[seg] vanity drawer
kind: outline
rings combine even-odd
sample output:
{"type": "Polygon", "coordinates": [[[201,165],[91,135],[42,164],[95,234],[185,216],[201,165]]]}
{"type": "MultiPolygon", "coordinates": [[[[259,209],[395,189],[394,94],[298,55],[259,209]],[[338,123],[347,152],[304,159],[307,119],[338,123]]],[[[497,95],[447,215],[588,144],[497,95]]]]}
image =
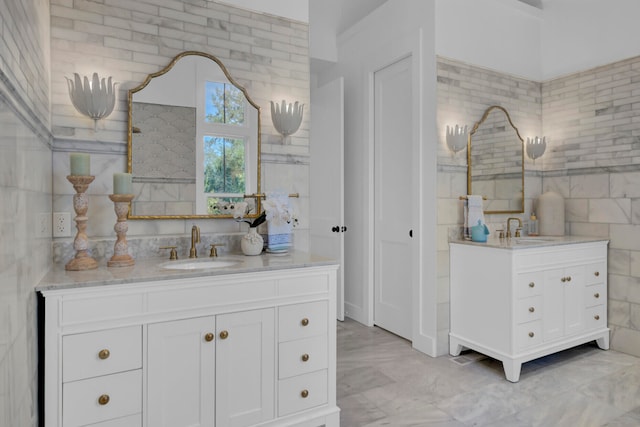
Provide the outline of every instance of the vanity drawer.
{"type": "Polygon", "coordinates": [[[138,413],[133,415],[127,416],[93,424],[89,425],[92,427],[142,427],[142,414],[138,413]]]}
{"type": "Polygon", "coordinates": [[[539,320],[531,322],[522,324],[516,326],[516,351],[521,350],[538,344],[542,342],[542,321],[539,320]]]}
{"type": "Polygon", "coordinates": [[[591,307],[599,305],[605,304],[607,299],[606,290],[606,286],[603,282],[602,284],[593,285],[585,287],[585,299],[586,307],[591,307]]]}
{"type": "Polygon", "coordinates": [[[328,304],[326,300],[308,303],[279,307],[279,342],[284,342],[309,337],[326,334],[327,330],[327,316],[328,304]]]}
{"type": "Polygon", "coordinates": [[[278,408],[278,415],[283,416],[327,403],[328,397],[327,371],[324,370],[308,374],[294,377],[284,380],[279,381],[278,392],[279,399],[278,408]]]}
{"type": "Polygon", "coordinates": [[[542,296],[533,296],[535,297],[524,298],[517,301],[516,306],[516,323],[524,323],[540,319],[542,312],[542,306],[543,300],[542,296]]]}
{"type": "Polygon", "coordinates": [[[606,317],[606,309],[605,305],[600,305],[592,307],[586,309],[586,313],[585,326],[586,330],[598,329],[607,326],[606,317]]]}
{"type": "Polygon", "coordinates": [[[606,262],[598,262],[592,264],[585,267],[586,280],[586,284],[589,285],[605,283],[606,279],[606,262]]]}
{"type": "Polygon", "coordinates": [[[531,272],[529,273],[522,273],[517,275],[516,280],[516,298],[525,298],[540,295],[542,295],[544,279],[544,272],[531,272]]]}
{"type": "Polygon", "coordinates": [[[63,384],[63,427],[70,427],[83,426],[104,421],[141,413],[142,409],[142,370],[137,370],[72,382],[63,384]]]}
{"type": "Polygon", "coordinates": [[[88,333],[69,335],[64,336],[62,340],[63,356],[63,382],[67,382],[119,372],[141,368],[142,364],[142,326],[131,326],[133,327],[120,328],[88,333]]]}
{"type": "Polygon", "coordinates": [[[310,338],[285,342],[279,344],[279,378],[282,379],[327,368],[327,336],[323,335],[310,338]]]}

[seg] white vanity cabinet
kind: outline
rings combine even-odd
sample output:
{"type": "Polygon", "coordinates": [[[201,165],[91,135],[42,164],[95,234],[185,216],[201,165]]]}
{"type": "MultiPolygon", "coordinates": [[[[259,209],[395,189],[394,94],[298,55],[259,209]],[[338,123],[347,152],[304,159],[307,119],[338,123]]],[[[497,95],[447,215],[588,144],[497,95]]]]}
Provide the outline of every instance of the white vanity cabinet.
{"type": "Polygon", "coordinates": [[[336,265],[320,266],[97,286],[39,290],[44,297],[45,387],[45,427],[100,426],[172,427],[187,426],[339,426],[339,410],[336,405],[336,265]]]}
{"type": "Polygon", "coordinates": [[[595,340],[600,348],[609,349],[609,330],[607,326],[607,241],[582,242],[524,247],[500,247],[450,242],[450,297],[451,301],[450,354],[457,355],[466,347],[502,361],[507,380],[518,382],[522,363],[587,342],[595,340]]]}

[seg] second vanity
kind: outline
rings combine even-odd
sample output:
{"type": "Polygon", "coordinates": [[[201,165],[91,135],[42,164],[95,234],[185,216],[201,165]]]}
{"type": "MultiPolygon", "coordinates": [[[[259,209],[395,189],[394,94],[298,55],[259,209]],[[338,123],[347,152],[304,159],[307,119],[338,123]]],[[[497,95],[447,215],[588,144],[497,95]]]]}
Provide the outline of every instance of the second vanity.
{"type": "Polygon", "coordinates": [[[293,251],[285,256],[223,257],[218,267],[213,260],[204,269],[194,263],[173,269],[171,264],[156,260],[137,261],[134,267],[71,272],[56,268],[44,278],[38,289],[43,304],[44,374],[44,418],[46,426],[154,427],[169,426],[339,426],[339,410],[336,404],[336,265],[333,261],[293,251]]]}
{"type": "Polygon", "coordinates": [[[463,240],[450,242],[450,298],[451,304],[450,355],[458,356],[465,347],[502,361],[507,380],[515,383],[519,380],[522,363],[550,354],[595,340],[601,349],[609,349],[609,330],[607,323],[607,240],[581,237],[552,237],[548,238],[495,239],[483,244],[463,240]]]}

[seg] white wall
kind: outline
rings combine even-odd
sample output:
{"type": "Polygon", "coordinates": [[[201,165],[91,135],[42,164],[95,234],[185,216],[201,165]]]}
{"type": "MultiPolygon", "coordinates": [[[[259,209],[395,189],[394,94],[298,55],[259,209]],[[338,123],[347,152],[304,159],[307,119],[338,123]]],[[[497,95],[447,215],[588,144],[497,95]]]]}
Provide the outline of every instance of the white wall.
{"type": "Polygon", "coordinates": [[[640,55],[640,26],[638,22],[640,15],[640,3],[636,0],[545,0],[544,5],[544,16],[541,33],[542,39],[542,80],[546,80],[640,55]]]}
{"type": "Polygon", "coordinates": [[[436,54],[486,68],[538,81],[542,79],[541,38],[541,21],[542,15],[541,10],[514,0],[436,0],[436,54]]]}

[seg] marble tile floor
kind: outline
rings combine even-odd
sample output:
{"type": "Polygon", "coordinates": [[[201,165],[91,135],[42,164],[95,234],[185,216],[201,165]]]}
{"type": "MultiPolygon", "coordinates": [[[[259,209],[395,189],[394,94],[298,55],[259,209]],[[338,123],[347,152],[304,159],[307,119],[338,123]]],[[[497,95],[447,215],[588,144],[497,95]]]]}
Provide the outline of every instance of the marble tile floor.
{"type": "Polygon", "coordinates": [[[406,426],[581,426],[640,426],[640,358],[613,351],[601,351],[594,343],[577,347],[523,364],[519,383],[511,383],[505,379],[501,363],[474,352],[465,352],[456,358],[449,356],[433,358],[412,349],[409,342],[377,327],[370,328],[348,319],[338,323],[337,399],[341,412],[341,427],[406,426]]]}

